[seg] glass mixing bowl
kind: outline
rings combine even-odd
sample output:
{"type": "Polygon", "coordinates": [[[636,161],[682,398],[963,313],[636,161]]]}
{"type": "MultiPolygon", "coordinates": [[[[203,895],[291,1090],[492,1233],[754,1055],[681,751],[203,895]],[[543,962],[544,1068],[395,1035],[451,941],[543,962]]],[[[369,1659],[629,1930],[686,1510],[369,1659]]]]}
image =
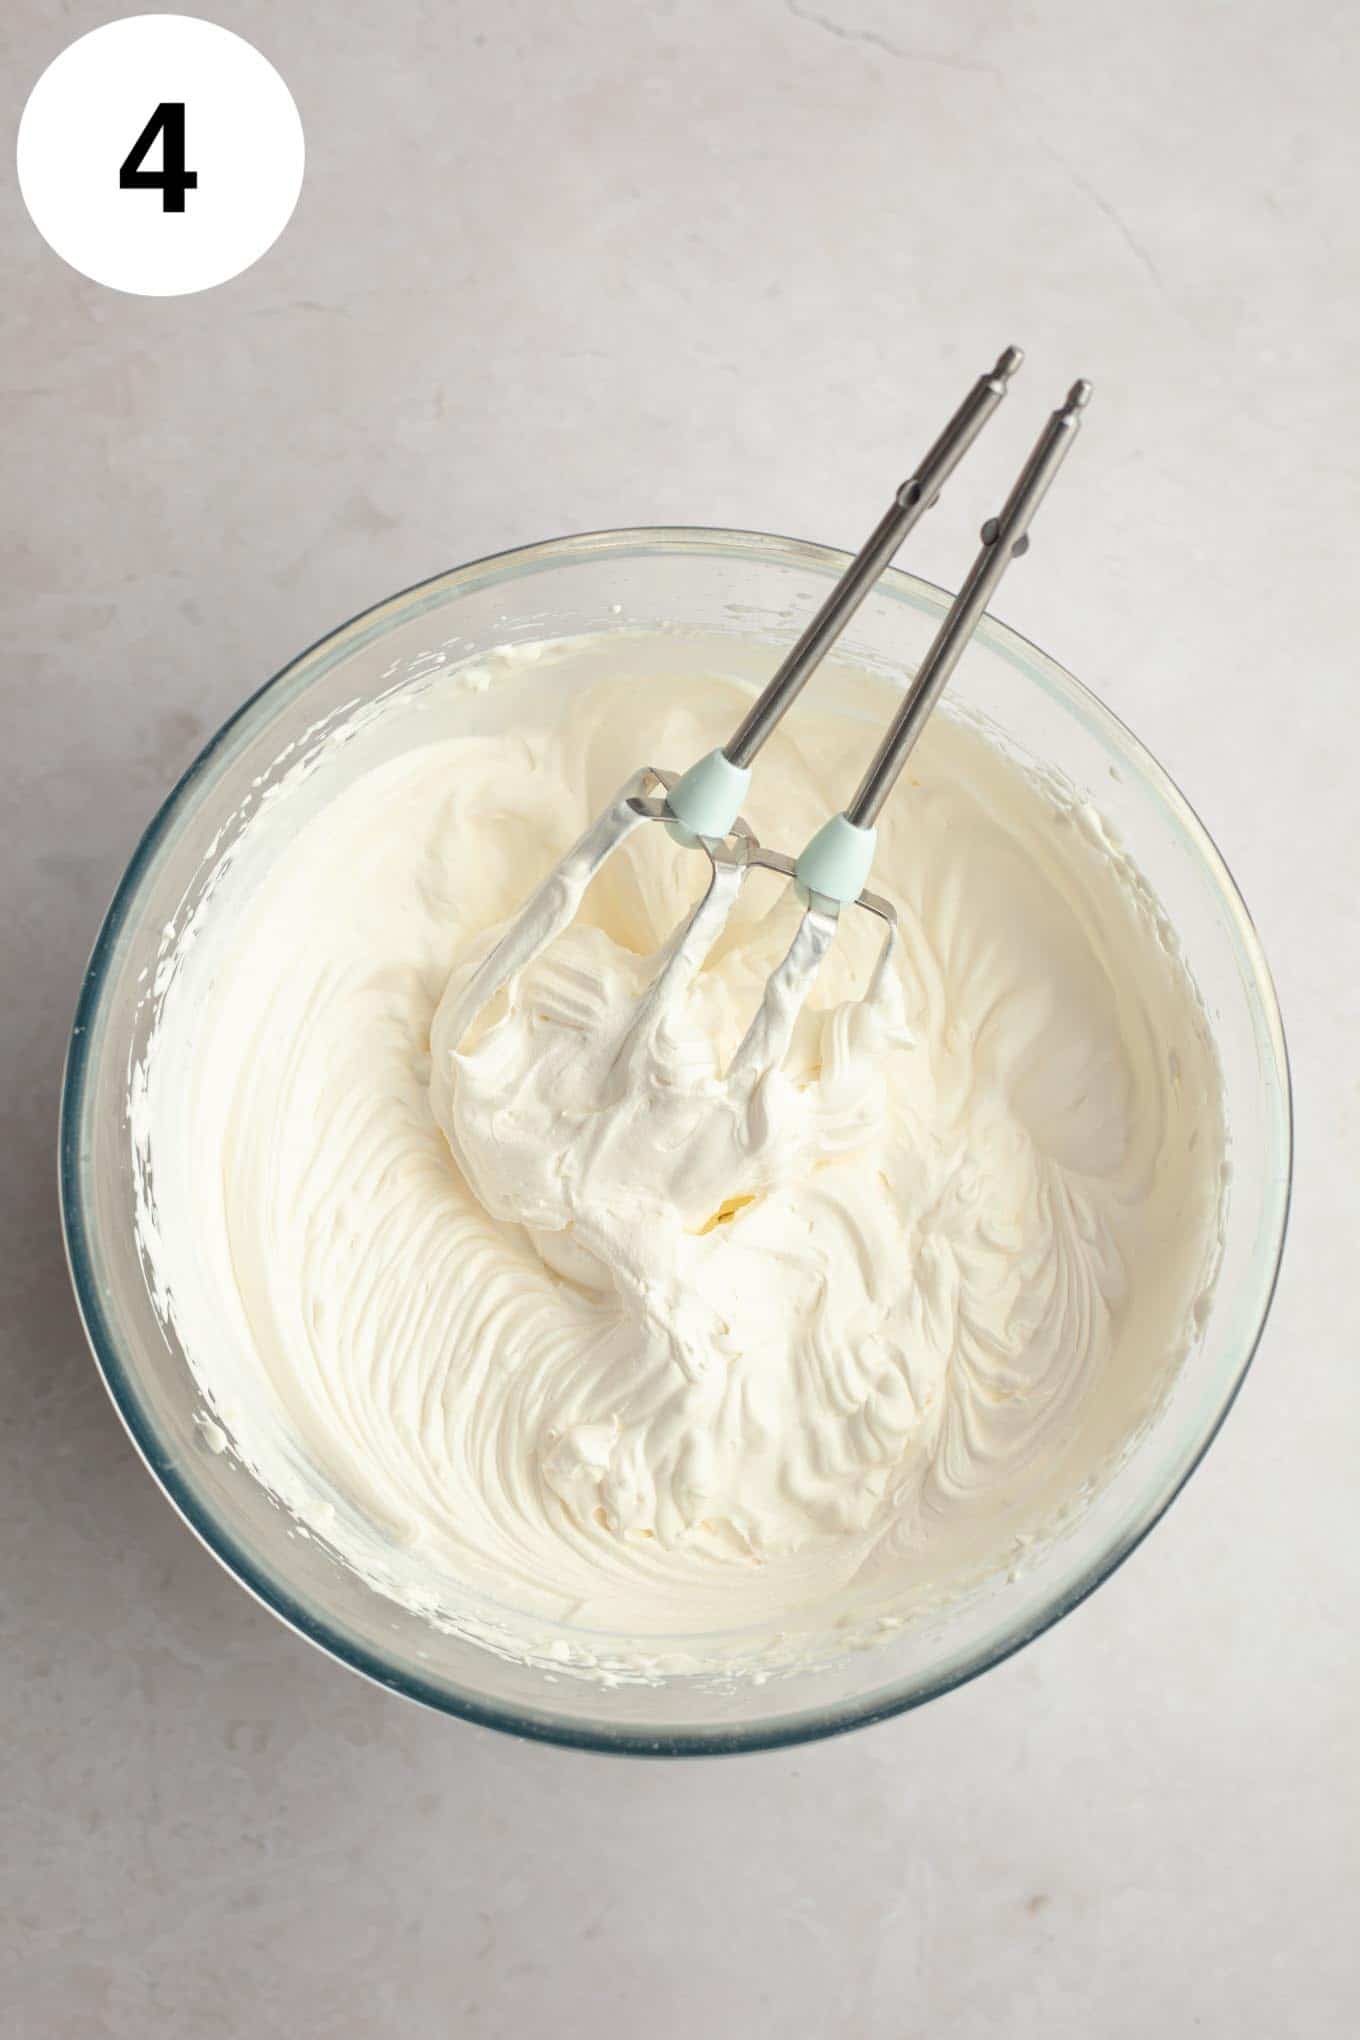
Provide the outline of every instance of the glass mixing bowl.
{"type": "MultiPolygon", "coordinates": [[[[1270,1304],[1282,1247],[1290,1185],[1291,1129],[1286,1053],[1276,1001],[1257,937],[1222,859],[1174,784],[1120,722],[1071,676],[1003,625],[985,621],[951,688],[951,701],[985,718],[1016,753],[1055,768],[1113,824],[1175,926],[1212,1021],[1222,1066],[1232,1170],[1221,1269],[1206,1319],[1157,1419],[1068,1530],[1018,1573],[834,1665],[721,1687],[694,1678],[611,1688],[506,1660],[377,1593],[292,1520],[231,1455],[206,1449],[202,1398],[184,1355],[155,1312],[136,1244],[127,1080],[148,1034],[147,982],[166,926],[192,899],[256,793],[282,776],[281,754],[338,708],[500,645],[622,629],[697,630],[786,645],[847,562],[842,554],[808,543],[743,532],[664,529],[611,532],[544,543],[458,568],[382,603],[321,640],[266,685],[213,738],[153,819],[117,891],[93,952],[74,1023],[63,1096],[59,1160],[64,1226],[75,1291],[94,1355],[129,1434],[171,1502],[221,1562],[284,1622],[342,1662],[411,1699],[510,1732],[607,1751],[678,1756],[773,1747],[828,1735],[916,1706],[995,1664],[1056,1621],[1112,1572],[1162,1514],[1212,1441],[1249,1365],[1270,1304]]],[[[900,675],[918,663],[947,601],[937,588],[890,570],[857,618],[843,649],[873,667],[900,675]]]]}

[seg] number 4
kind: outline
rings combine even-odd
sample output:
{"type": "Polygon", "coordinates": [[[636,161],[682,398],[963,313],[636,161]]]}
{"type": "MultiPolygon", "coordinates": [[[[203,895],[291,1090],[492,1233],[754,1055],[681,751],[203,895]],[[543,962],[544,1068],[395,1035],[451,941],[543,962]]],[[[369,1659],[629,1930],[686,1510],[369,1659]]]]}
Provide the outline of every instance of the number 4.
{"type": "Polygon", "coordinates": [[[118,172],[120,189],[157,189],[162,192],[162,212],[185,212],[185,190],[198,188],[198,175],[185,169],[185,104],[181,102],[161,102],[134,143],[118,172]],[[159,134],[163,138],[160,170],[140,168],[159,134]]]}

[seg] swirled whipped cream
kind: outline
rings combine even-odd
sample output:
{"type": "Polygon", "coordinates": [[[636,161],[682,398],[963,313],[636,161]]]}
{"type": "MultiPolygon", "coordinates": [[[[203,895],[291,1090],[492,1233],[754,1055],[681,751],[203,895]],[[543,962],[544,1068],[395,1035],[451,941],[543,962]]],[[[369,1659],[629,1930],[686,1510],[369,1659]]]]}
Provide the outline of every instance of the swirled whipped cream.
{"type": "MultiPolygon", "coordinates": [[[[1217,1068],[1205,1016],[1153,898],[1094,817],[956,716],[938,714],[881,826],[875,881],[901,919],[885,997],[861,1002],[882,930],[863,912],[848,915],[781,1062],[738,1085],[728,1067],[799,909],[755,879],[686,995],[639,1031],[639,1008],[662,947],[703,886],[707,866],[653,825],[637,833],[592,886],[578,921],[464,1034],[448,1038],[459,987],[509,915],[639,763],[683,766],[730,731],[745,698],[730,680],[648,687],[643,662],[582,689],[591,654],[577,644],[515,688],[513,729],[422,736],[339,784],[232,879],[240,898],[167,994],[135,1118],[160,1188],[146,1224],[146,1253],[215,1412],[246,1461],[375,1580],[453,1621],[476,1602],[528,1636],[696,1637],[909,1602],[913,1592],[1000,1565],[1115,1460],[1164,1392],[1215,1266],[1223,1147],[1217,1068]]],[[[765,839],[796,849],[853,784],[876,731],[871,721],[801,706],[762,759],[747,815],[765,839]]]]}

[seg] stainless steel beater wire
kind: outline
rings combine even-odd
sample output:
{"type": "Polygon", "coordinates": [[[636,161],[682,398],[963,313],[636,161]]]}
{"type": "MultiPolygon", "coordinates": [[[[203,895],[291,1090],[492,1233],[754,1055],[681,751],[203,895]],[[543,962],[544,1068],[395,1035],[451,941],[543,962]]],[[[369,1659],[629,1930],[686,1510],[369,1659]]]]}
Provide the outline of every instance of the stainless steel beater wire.
{"type": "Polygon", "coordinates": [[[1083,379],[1074,384],[1062,406],[1053,413],[998,516],[983,526],[983,547],[942,622],[898,712],[844,814],[850,822],[864,829],[872,826],[1011,560],[1028,548],[1027,528],[1079,431],[1082,412],[1090,398],[1091,385],[1083,379]]]}
{"type": "Polygon", "coordinates": [[[1008,382],[1024,360],[1021,350],[1011,346],[1002,352],[992,370],[978,380],[911,476],[899,488],[893,502],[861,550],[795,644],[730,741],[722,749],[732,765],[747,768],[847,625],[911,530],[933,504],[943,486],[1005,394],[1008,382]]]}

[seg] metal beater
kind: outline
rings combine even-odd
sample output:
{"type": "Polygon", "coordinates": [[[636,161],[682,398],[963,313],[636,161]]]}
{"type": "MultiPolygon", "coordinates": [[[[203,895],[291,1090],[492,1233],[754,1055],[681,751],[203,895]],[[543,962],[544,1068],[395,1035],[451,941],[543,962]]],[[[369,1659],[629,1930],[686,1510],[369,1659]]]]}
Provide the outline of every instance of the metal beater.
{"type": "Polygon", "coordinates": [[[755,1016],[728,1074],[751,1083],[782,1058],[806,995],[836,932],[841,908],[858,904],[885,922],[885,938],[866,998],[881,988],[895,937],[896,915],[889,902],[864,889],[874,855],[876,819],[1010,561],[1027,550],[1030,522],[1075,437],[1091,385],[1078,381],[1048,423],[998,516],[982,527],[982,547],[849,805],[820,828],[797,859],[762,845],[738,812],[750,784],[752,762],[922,516],[1003,398],[1023,356],[1009,347],[968,394],[729,740],[681,775],[650,766],[635,774],[526,902],[460,991],[445,1038],[460,1045],[477,1016],[573,920],[585,891],[608,858],[643,824],[662,821],[677,840],[707,854],[711,876],[702,897],[660,953],[656,973],[641,1002],[621,1062],[644,1049],[665,1009],[681,997],[722,930],[751,869],[766,868],[794,882],[806,908],[790,947],[769,980],[755,1016]]]}

